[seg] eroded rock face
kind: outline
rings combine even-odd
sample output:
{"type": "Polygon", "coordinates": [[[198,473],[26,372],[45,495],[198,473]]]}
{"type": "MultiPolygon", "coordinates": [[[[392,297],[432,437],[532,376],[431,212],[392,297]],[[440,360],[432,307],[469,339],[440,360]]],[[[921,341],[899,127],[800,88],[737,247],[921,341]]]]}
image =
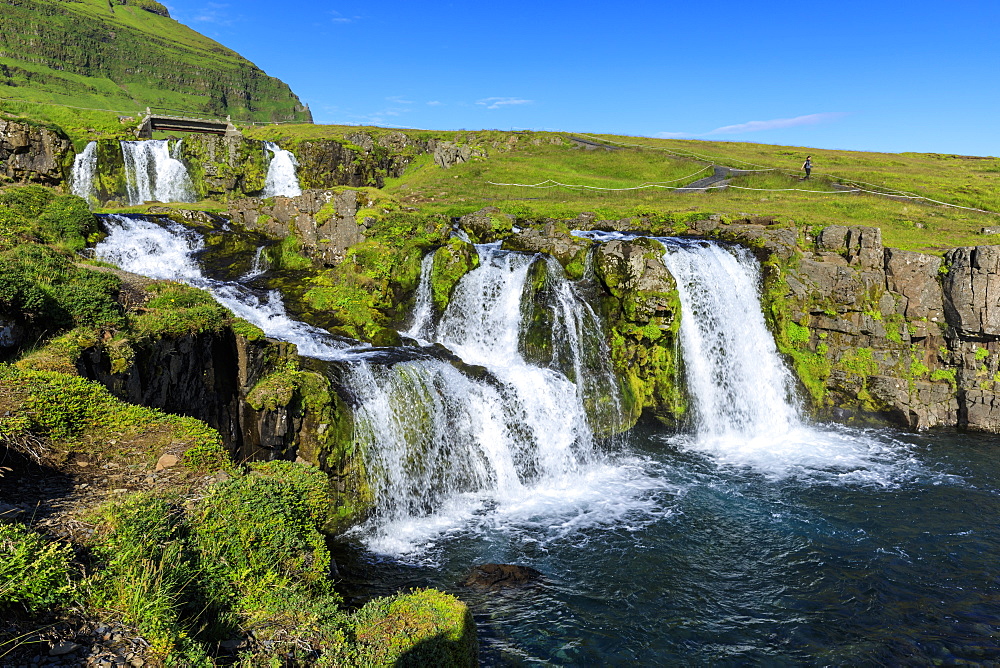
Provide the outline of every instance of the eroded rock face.
{"type": "Polygon", "coordinates": [[[330,266],[341,263],[348,247],[366,240],[367,224],[365,220],[356,220],[359,207],[359,192],[351,190],[334,191],[324,190],[311,190],[295,197],[277,197],[265,199],[249,198],[232,201],[227,214],[234,223],[250,230],[258,230],[270,236],[280,238],[293,234],[299,239],[304,253],[310,257],[330,266]]]}
{"type": "Polygon", "coordinates": [[[432,148],[434,161],[437,166],[447,169],[454,165],[467,162],[474,157],[482,157],[486,155],[483,151],[469,147],[471,146],[458,144],[448,141],[435,141],[432,148]]]}
{"type": "Polygon", "coordinates": [[[903,313],[908,321],[915,324],[914,336],[920,338],[928,336],[928,323],[941,323],[944,317],[943,290],[938,278],[942,262],[939,257],[908,251],[886,248],[885,253],[885,268],[888,290],[902,296],[903,313]]]}
{"type": "Polygon", "coordinates": [[[568,277],[578,279],[583,276],[586,266],[587,255],[594,243],[589,240],[571,236],[567,227],[552,221],[541,228],[528,228],[505,239],[503,245],[504,250],[544,253],[557,259],[565,270],[568,277]]]}
{"type": "Polygon", "coordinates": [[[52,186],[60,185],[65,181],[67,168],[72,165],[73,151],[72,143],[63,133],[14,121],[0,119],[0,173],[9,180],[19,183],[36,183],[52,186]]]}
{"type": "Polygon", "coordinates": [[[955,328],[960,335],[972,337],[1000,337],[1000,246],[978,246],[952,249],[945,256],[949,269],[944,281],[944,309],[948,324],[955,328]]]}
{"type": "Polygon", "coordinates": [[[356,132],[345,137],[345,141],[330,139],[303,140],[292,149],[299,163],[298,175],[303,189],[327,189],[339,186],[369,187],[382,187],[386,177],[399,177],[416,155],[431,150],[422,142],[415,140],[400,132],[394,132],[374,138],[365,132],[356,132]]]}
{"type": "Polygon", "coordinates": [[[810,246],[797,245],[789,255],[786,237],[775,238],[772,231],[725,226],[719,230],[721,237],[755,248],[766,266],[765,309],[780,349],[788,355],[820,416],[842,419],[885,420],[914,429],[948,425],[1000,433],[1000,269],[1000,246],[953,249],[942,264],[941,257],[883,247],[878,228],[827,226],[810,246]]]}

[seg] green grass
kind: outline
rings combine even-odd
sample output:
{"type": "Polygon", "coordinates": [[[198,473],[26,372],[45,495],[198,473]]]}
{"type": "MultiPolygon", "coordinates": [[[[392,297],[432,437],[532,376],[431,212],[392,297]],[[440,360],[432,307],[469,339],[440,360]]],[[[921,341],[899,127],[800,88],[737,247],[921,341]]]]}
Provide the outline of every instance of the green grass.
{"type": "Polygon", "coordinates": [[[0,20],[5,28],[0,33],[0,110],[60,124],[78,143],[87,137],[120,135],[123,129],[116,116],[138,116],[147,108],[195,115],[265,121],[308,120],[308,114],[285,83],[267,75],[240,55],[172,19],[142,9],[101,0],[77,0],[71,3],[53,0],[0,0],[0,20]],[[245,91],[247,97],[232,95],[233,90],[245,91]]]}
{"type": "MultiPolygon", "coordinates": [[[[733,220],[756,216],[774,216],[779,223],[791,223],[816,229],[832,224],[880,226],[886,245],[937,254],[953,246],[981,244],[988,240],[978,233],[981,227],[1000,225],[1000,216],[914,201],[897,201],[876,195],[837,192],[832,185],[840,179],[863,179],[887,188],[905,189],[941,201],[1000,212],[1000,181],[996,177],[1000,160],[918,154],[881,154],[846,151],[826,151],[762,145],[617,137],[617,141],[647,143],[655,148],[628,147],[619,151],[587,151],[567,143],[551,144],[552,133],[518,133],[519,141],[512,147],[488,148],[489,156],[443,170],[434,165],[429,155],[415,160],[400,179],[387,179],[386,191],[424,212],[459,216],[489,205],[525,218],[572,218],[584,211],[595,212],[602,220],[642,215],[688,217],[700,212],[721,214],[733,220]],[[571,185],[622,188],[670,180],[691,174],[691,181],[708,173],[694,174],[709,162],[679,155],[683,151],[699,151],[719,164],[749,168],[755,165],[788,169],[734,178],[731,185],[760,190],[732,188],[701,193],[680,193],[665,189],[602,191],[579,188],[535,188],[489,185],[493,183],[536,184],[550,179],[571,185]],[[808,151],[817,165],[810,180],[800,180],[795,171],[808,151]]],[[[442,137],[482,145],[474,133],[439,133],[442,137]]],[[[324,126],[315,126],[310,132],[320,134],[324,126]]]]}

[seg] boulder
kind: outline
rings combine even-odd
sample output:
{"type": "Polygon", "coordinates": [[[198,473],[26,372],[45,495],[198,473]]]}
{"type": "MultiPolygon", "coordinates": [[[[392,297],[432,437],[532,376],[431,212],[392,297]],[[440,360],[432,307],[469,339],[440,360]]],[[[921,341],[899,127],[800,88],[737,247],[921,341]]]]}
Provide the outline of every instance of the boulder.
{"type": "Polygon", "coordinates": [[[463,586],[495,590],[507,588],[524,586],[536,582],[542,578],[542,572],[528,566],[504,564],[484,564],[476,566],[462,582],[463,586]]]}
{"type": "Polygon", "coordinates": [[[504,239],[503,248],[507,250],[542,253],[549,255],[557,260],[571,279],[582,278],[586,265],[586,256],[593,244],[590,240],[570,235],[567,229],[560,230],[555,223],[550,223],[541,228],[529,228],[504,239]]]}
{"type": "Polygon", "coordinates": [[[22,183],[37,183],[53,186],[62,184],[66,177],[66,169],[72,163],[73,149],[72,143],[63,132],[15,121],[0,118],[0,174],[10,180],[22,183]]]}

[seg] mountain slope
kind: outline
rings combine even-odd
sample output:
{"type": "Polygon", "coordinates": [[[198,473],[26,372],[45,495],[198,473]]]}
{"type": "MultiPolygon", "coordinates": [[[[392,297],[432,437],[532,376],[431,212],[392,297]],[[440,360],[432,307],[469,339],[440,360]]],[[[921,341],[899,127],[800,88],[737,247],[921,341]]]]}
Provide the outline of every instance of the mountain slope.
{"type": "Polygon", "coordinates": [[[46,115],[30,112],[23,101],[110,110],[130,116],[146,108],[200,116],[231,117],[237,120],[310,121],[311,115],[285,83],[268,75],[240,55],[170,18],[165,7],[151,0],[67,0],[0,0],[0,99],[0,108],[36,116],[46,115]]]}

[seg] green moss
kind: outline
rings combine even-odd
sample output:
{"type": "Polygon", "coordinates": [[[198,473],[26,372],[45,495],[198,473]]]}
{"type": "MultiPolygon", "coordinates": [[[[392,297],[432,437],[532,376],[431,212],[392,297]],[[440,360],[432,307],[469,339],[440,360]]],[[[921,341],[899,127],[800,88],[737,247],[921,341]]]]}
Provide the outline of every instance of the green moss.
{"type": "Polygon", "coordinates": [[[211,295],[202,290],[179,283],[169,282],[151,284],[148,289],[154,296],[145,304],[143,312],[132,319],[130,328],[133,338],[139,340],[147,338],[175,337],[204,332],[219,332],[231,321],[232,315],[229,311],[217,303],[211,295]]]}
{"type": "Polygon", "coordinates": [[[787,322],[787,333],[789,342],[796,346],[800,346],[808,342],[811,336],[811,332],[808,327],[802,326],[792,322],[787,322]]]}
{"type": "Polygon", "coordinates": [[[264,331],[255,325],[241,318],[234,318],[230,324],[230,326],[233,332],[251,342],[261,341],[266,338],[264,331]]]}
{"type": "Polygon", "coordinates": [[[10,610],[17,605],[34,612],[43,611],[68,601],[71,588],[69,563],[73,556],[73,550],[69,545],[57,543],[21,525],[15,524],[0,524],[0,610],[10,610]]]}
{"type": "Polygon", "coordinates": [[[295,236],[291,234],[282,238],[279,243],[269,247],[266,251],[272,270],[300,270],[312,268],[313,262],[302,254],[300,240],[295,236]]]}
{"type": "Polygon", "coordinates": [[[10,365],[0,365],[0,402],[5,406],[6,414],[0,418],[0,430],[11,437],[21,434],[45,436],[66,447],[101,454],[109,447],[108,440],[127,442],[131,451],[127,452],[120,444],[115,450],[117,455],[124,458],[133,455],[152,462],[169,443],[182,444],[184,451],[194,449],[200,453],[216,452],[216,459],[221,459],[221,440],[217,432],[198,420],[169,414],[157,410],[125,403],[115,398],[100,384],[62,373],[18,368],[10,365]]]}
{"type": "Polygon", "coordinates": [[[463,276],[479,266],[480,258],[474,246],[456,237],[450,238],[447,244],[436,251],[432,265],[431,282],[432,299],[435,309],[440,313],[444,311],[450,301],[453,290],[463,276]]]}
{"type": "Polygon", "coordinates": [[[838,365],[842,368],[850,375],[865,377],[876,375],[879,370],[879,365],[871,348],[861,347],[846,352],[839,361],[838,365]]]}
{"type": "Polygon", "coordinates": [[[370,602],[361,608],[351,620],[350,630],[354,646],[346,660],[351,665],[376,666],[434,666],[444,668],[470,667],[478,665],[478,650],[471,613],[466,605],[454,597],[437,591],[424,589],[370,602]]]}
{"type": "Polygon", "coordinates": [[[930,381],[937,381],[946,380],[951,387],[953,391],[957,389],[956,374],[957,372],[955,368],[947,368],[945,369],[938,369],[933,371],[930,376],[930,381]]]}

